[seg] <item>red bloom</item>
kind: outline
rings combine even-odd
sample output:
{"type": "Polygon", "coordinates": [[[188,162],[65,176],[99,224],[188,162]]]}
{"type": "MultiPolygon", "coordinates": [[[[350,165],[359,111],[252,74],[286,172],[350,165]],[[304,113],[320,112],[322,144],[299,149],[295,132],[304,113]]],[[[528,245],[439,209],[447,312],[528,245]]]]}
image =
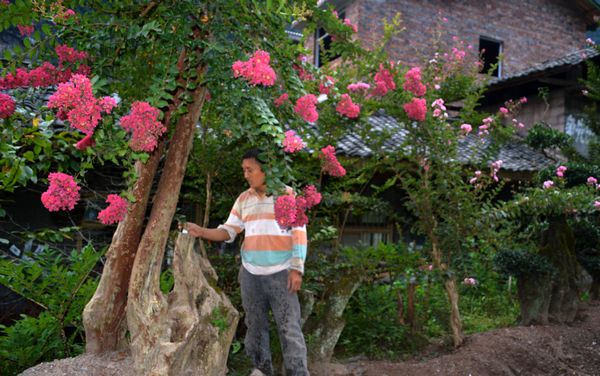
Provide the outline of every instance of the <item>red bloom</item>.
{"type": "Polygon", "coordinates": [[[95,142],[92,137],[93,137],[93,133],[89,133],[85,137],[75,144],[76,149],[80,150],[84,150],[90,147],[95,145],[95,142]]]}
{"type": "Polygon", "coordinates": [[[88,56],[87,52],[78,51],[73,48],[66,45],[58,45],[55,49],[57,55],[59,59],[59,63],[67,62],[72,63],[80,61],[86,59],[88,56]]]}
{"type": "Polygon", "coordinates": [[[413,98],[411,102],[404,104],[403,107],[407,114],[410,119],[420,121],[424,121],[426,116],[427,109],[426,106],[426,100],[423,98],[413,98]]]}
{"type": "Polygon", "coordinates": [[[338,103],[336,107],[336,111],[340,114],[345,116],[349,118],[357,118],[360,113],[360,106],[353,103],[351,97],[347,94],[343,94],[341,99],[339,103],[338,103]]]}
{"type": "Polygon", "coordinates": [[[328,76],[327,75],[325,81],[321,82],[319,85],[319,90],[320,94],[329,94],[331,90],[335,83],[335,81],[332,77],[328,76]]]}
{"type": "Polygon", "coordinates": [[[4,119],[9,117],[14,113],[16,108],[16,104],[14,100],[8,95],[6,94],[0,93],[0,119],[4,119]]]}
{"type": "Polygon", "coordinates": [[[302,139],[298,136],[296,134],[293,130],[285,131],[285,138],[283,142],[284,151],[288,153],[294,153],[303,149],[305,145],[302,139]]]}
{"type": "Polygon", "coordinates": [[[338,177],[342,177],[346,174],[346,170],[341,165],[337,159],[335,155],[335,147],[329,145],[321,149],[322,154],[320,157],[323,161],[322,170],[332,176],[338,177]]]}
{"type": "Polygon", "coordinates": [[[66,119],[71,123],[71,125],[86,134],[91,134],[101,119],[101,112],[110,112],[112,106],[115,102],[110,103],[106,99],[98,100],[93,95],[91,82],[86,76],[75,74],[68,82],[60,84],[54,94],[49,98],[48,105],[49,108],[55,108],[59,110],[59,117],[66,115],[66,119]]]}
{"type": "Polygon", "coordinates": [[[376,86],[373,91],[372,94],[376,96],[384,96],[389,91],[395,90],[396,86],[392,74],[380,64],[380,69],[376,74],[374,78],[375,84],[376,86]]]}
{"type": "Polygon", "coordinates": [[[232,68],[235,78],[243,77],[253,85],[258,85],[271,86],[275,83],[276,77],[276,72],[269,66],[270,58],[268,53],[258,49],[247,62],[237,61],[233,63],[232,68]]]}
{"type": "Polygon", "coordinates": [[[277,197],[274,207],[276,220],[281,227],[293,227],[296,221],[296,202],[295,198],[291,195],[284,195],[277,197]]]}
{"type": "Polygon", "coordinates": [[[27,36],[31,35],[34,31],[34,26],[32,25],[17,25],[17,27],[22,37],[23,36],[27,36]]]}
{"type": "Polygon", "coordinates": [[[309,185],[304,188],[303,195],[304,193],[305,204],[307,209],[312,207],[320,203],[322,198],[322,197],[321,193],[319,193],[314,185],[309,185]]]}
{"type": "Polygon", "coordinates": [[[72,210],[79,199],[80,198],[79,193],[80,188],[77,184],[72,176],[60,172],[58,173],[50,173],[48,178],[50,185],[47,191],[42,194],[41,199],[43,204],[49,211],[68,210],[72,210]]]}
{"type": "Polygon", "coordinates": [[[316,122],[318,119],[318,113],[316,109],[316,105],[318,101],[316,96],[312,94],[308,94],[303,96],[298,99],[294,108],[294,111],[302,117],[306,121],[312,123],[316,122]]]}
{"type": "Polygon", "coordinates": [[[132,104],[130,114],[122,117],[120,121],[121,126],[132,133],[132,137],[130,141],[130,147],[135,151],[145,151],[149,152],[155,149],[158,143],[158,139],[167,129],[158,119],[160,111],[146,102],[137,101],[132,104]]]}
{"type": "Polygon", "coordinates": [[[281,96],[274,100],[274,103],[276,107],[280,107],[283,103],[289,100],[289,95],[286,93],[285,93],[281,95],[281,96]]]}
{"type": "Polygon", "coordinates": [[[127,213],[128,207],[128,201],[118,195],[114,194],[109,194],[106,201],[110,205],[98,213],[98,218],[102,224],[108,225],[119,222],[124,219],[127,213]]]}
{"type": "Polygon", "coordinates": [[[407,72],[405,76],[405,81],[403,87],[405,90],[410,92],[416,96],[421,96],[425,95],[426,91],[426,87],[421,81],[421,72],[419,67],[414,67],[407,72]]]}

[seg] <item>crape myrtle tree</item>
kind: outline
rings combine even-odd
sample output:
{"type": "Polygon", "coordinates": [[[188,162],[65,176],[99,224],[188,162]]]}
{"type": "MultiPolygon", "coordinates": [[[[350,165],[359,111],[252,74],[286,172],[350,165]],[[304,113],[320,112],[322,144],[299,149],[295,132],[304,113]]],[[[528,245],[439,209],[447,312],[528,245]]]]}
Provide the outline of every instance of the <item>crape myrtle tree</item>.
{"type": "MultiPolygon", "coordinates": [[[[44,110],[44,134],[52,132],[54,124],[66,124],[79,141],[74,146],[81,153],[81,163],[76,166],[50,162],[36,170],[29,167],[43,156],[52,137],[47,137],[44,145],[26,144],[29,137],[21,137],[19,146],[2,155],[7,167],[17,160],[26,167],[18,171],[22,185],[47,173],[48,188],[40,198],[49,211],[71,210],[80,197],[79,181],[84,179],[85,171],[108,162],[123,166],[129,186],[128,192],[110,194],[98,219],[107,225],[118,222],[97,291],[85,309],[86,351],[91,354],[129,349],[138,374],[223,374],[229,346],[239,317],[225,296],[214,289],[204,276],[212,275],[210,264],[191,253],[193,239],[179,235],[174,260],[175,287],[168,296],[160,291],[159,282],[163,256],[193,140],[206,132],[260,146],[265,152],[269,191],[277,195],[276,219],[285,227],[307,222],[306,210],[321,200],[314,186],[304,188],[295,196],[284,193],[283,182],[292,183],[290,155],[307,146],[297,133],[318,120],[317,97],[302,82],[318,71],[308,72],[305,59],[297,56],[301,46],[294,45],[284,31],[293,20],[313,24],[327,24],[340,45],[346,44],[345,55],[349,60],[360,51],[350,40],[354,26],[311,2],[195,1],[129,1],[107,2],[85,1],[1,1],[0,24],[2,28],[18,27],[24,41],[6,52],[0,84],[0,119],[11,135],[20,129],[40,116],[15,112],[17,101],[41,88],[55,87],[44,110]],[[160,163],[162,168],[149,216],[145,219],[151,188],[160,163]]],[[[334,147],[321,142],[335,139],[328,130],[329,137],[309,139],[324,172],[339,178],[346,173],[336,158],[334,147]]],[[[322,105],[337,108],[339,116],[358,117],[347,94],[322,105]],[[344,110],[349,106],[353,111],[351,116],[344,110]]]]}

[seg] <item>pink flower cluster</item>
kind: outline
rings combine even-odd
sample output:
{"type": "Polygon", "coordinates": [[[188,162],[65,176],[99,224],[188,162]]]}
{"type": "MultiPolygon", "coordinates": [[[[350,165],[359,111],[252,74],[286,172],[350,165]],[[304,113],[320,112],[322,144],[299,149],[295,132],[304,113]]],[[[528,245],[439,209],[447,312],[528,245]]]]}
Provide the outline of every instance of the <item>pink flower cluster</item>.
{"type": "Polygon", "coordinates": [[[465,123],[460,126],[460,128],[462,133],[466,135],[472,131],[472,126],[469,124],[465,123]]]}
{"type": "Polygon", "coordinates": [[[362,82],[356,82],[358,83],[353,83],[348,85],[347,88],[350,92],[366,92],[370,87],[370,85],[366,83],[362,82]]]}
{"type": "Polygon", "coordinates": [[[473,286],[477,285],[477,280],[474,278],[468,277],[470,278],[466,278],[463,280],[463,284],[467,286],[473,286]]]}
{"type": "Polygon", "coordinates": [[[320,157],[323,161],[322,170],[332,176],[341,177],[345,175],[346,171],[336,158],[335,153],[335,148],[331,144],[321,149],[322,155],[321,153],[320,157]]]}
{"type": "Polygon", "coordinates": [[[258,85],[271,86],[275,83],[276,77],[275,71],[270,67],[270,54],[262,50],[257,50],[247,62],[237,61],[231,66],[234,73],[234,77],[243,77],[253,85],[258,85]]]}
{"type": "Polygon", "coordinates": [[[43,193],[41,197],[41,200],[43,204],[49,211],[72,210],[80,197],[79,192],[80,188],[77,184],[72,176],[64,173],[56,172],[58,173],[50,173],[48,179],[50,184],[48,190],[43,193]]]}
{"type": "Polygon", "coordinates": [[[426,99],[422,98],[413,98],[410,102],[403,105],[405,111],[410,119],[418,121],[425,121],[427,109],[426,104],[426,99]]]}
{"type": "Polygon", "coordinates": [[[60,13],[56,14],[55,18],[54,16],[54,21],[59,22],[63,22],[67,20],[76,15],[76,13],[75,11],[71,9],[68,9],[60,13]]]}
{"type": "Polygon", "coordinates": [[[89,133],[82,139],[75,144],[76,149],[80,150],[84,150],[95,145],[95,141],[93,139],[93,133],[89,133]]]}
{"type": "Polygon", "coordinates": [[[98,213],[98,218],[102,224],[108,225],[116,223],[123,220],[127,214],[128,206],[128,201],[116,194],[109,194],[106,201],[110,205],[98,213]]]}
{"type": "Polygon", "coordinates": [[[587,178],[587,184],[593,187],[597,188],[598,186],[598,180],[594,177],[591,176],[587,178]]]}
{"type": "Polygon", "coordinates": [[[17,25],[19,32],[23,37],[31,35],[34,31],[34,26],[32,25],[17,25]]]}
{"type": "Polygon", "coordinates": [[[274,103],[276,107],[280,107],[284,103],[289,100],[289,96],[288,93],[284,93],[276,99],[275,98],[274,103]]]}
{"type": "Polygon", "coordinates": [[[303,195],[295,197],[291,194],[283,195],[278,197],[275,203],[275,217],[280,227],[284,228],[305,226],[308,222],[308,218],[306,214],[307,210],[320,203],[322,197],[314,185],[308,185],[303,191],[303,195]]]}
{"type": "Polygon", "coordinates": [[[116,101],[108,96],[99,100],[93,96],[91,81],[84,75],[75,74],[68,82],[60,84],[54,94],[49,98],[48,107],[58,109],[58,118],[69,121],[71,125],[86,134],[91,134],[101,119],[101,112],[109,113],[116,105],[116,101]]]}
{"type": "Polygon", "coordinates": [[[553,187],[554,186],[554,182],[550,180],[548,180],[543,183],[543,188],[545,189],[549,189],[553,187]]]}
{"type": "Polygon", "coordinates": [[[319,193],[314,185],[309,185],[304,188],[303,193],[306,202],[307,208],[310,208],[320,203],[322,198],[322,197],[321,193],[319,193]]]}
{"type": "Polygon", "coordinates": [[[483,136],[489,134],[489,130],[493,121],[493,118],[489,117],[483,119],[483,123],[479,128],[478,136],[482,137],[483,136]]]}
{"type": "Polygon", "coordinates": [[[342,94],[341,99],[336,106],[336,111],[340,114],[349,118],[355,118],[359,117],[360,111],[360,105],[353,103],[351,97],[347,94],[342,94]]]}
{"type": "MultiPolygon", "coordinates": [[[[56,85],[68,81],[74,73],[84,75],[89,75],[90,71],[90,67],[84,64],[80,63],[75,72],[69,67],[63,66],[63,61],[68,61],[62,59],[59,54],[60,65],[57,67],[48,62],[44,62],[41,66],[29,71],[22,68],[17,68],[15,73],[10,73],[0,79],[0,90],[13,89],[23,87],[44,87],[56,85]]],[[[57,54],[60,52],[63,58],[68,57],[71,63],[80,62],[74,58],[87,56],[87,53],[74,50],[69,48],[68,53],[64,45],[62,49],[57,47],[57,54]]]]}
{"type": "Polygon", "coordinates": [[[288,153],[294,153],[303,149],[305,146],[303,139],[296,135],[295,131],[290,130],[285,132],[285,137],[283,143],[284,151],[288,153]]]}
{"type": "Polygon", "coordinates": [[[503,164],[503,161],[501,160],[497,160],[491,164],[491,173],[492,179],[496,182],[500,181],[499,180],[497,176],[497,172],[499,171],[503,164]]]}
{"type": "Polygon", "coordinates": [[[437,118],[441,118],[445,119],[449,117],[446,111],[447,109],[442,98],[435,99],[431,106],[434,109],[432,115],[437,118]]]}
{"type": "Polygon", "coordinates": [[[275,204],[274,203],[275,218],[278,223],[282,228],[293,227],[296,221],[296,214],[297,210],[295,197],[292,195],[282,195],[277,198],[275,204]]]}
{"type": "Polygon", "coordinates": [[[471,184],[475,184],[481,176],[482,172],[479,170],[478,170],[474,172],[474,174],[475,176],[469,180],[470,185],[471,184]]]}
{"type": "Polygon", "coordinates": [[[120,122],[121,126],[132,133],[132,137],[130,141],[130,147],[135,151],[143,151],[150,152],[156,148],[159,138],[167,129],[158,119],[160,112],[157,108],[152,107],[148,102],[137,101],[132,103],[130,114],[121,117],[120,122]]]}
{"type": "Polygon", "coordinates": [[[556,170],[556,176],[557,176],[561,178],[565,177],[564,176],[564,174],[567,170],[567,168],[568,167],[560,165],[556,170]]]}
{"type": "Polygon", "coordinates": [[[78,51],[73,48],[66,45],[58,45],[55,50],[61,64],[64,62],[74,63],[83,60],[85,60],[88,56],[87,52],[82,51],[78,51]]]}
{"type": "Polygon", "coordinates": [[[600,209],[600,201],[594,201],[594,204],[593,204],[596,209],[600,209]]]}
{"type": "Polygon", "coordinates": [[[0,119],[4,119],[9,117],[14,113],[16,108],[16,104],[14,100],[8,95],[6,94],[0,93],[0,119]]]}
{"type": "Polygon", "coordinates": [[[407,72],[405,76],[405,81],[403,85],[404,90],[408,91],[415,95],[420,97],[426,94],[426,87],[421,81],[421,71],[419,67],[414,67],[407,72]]]}
{"type": "Polygon", "coordinates": [[[295,112],[301,116],[304,120],[308,122],[313,123],[317,121],[319,116],[316,109],[316,105],[318,101],[316,96],[312,94],[308,94],[299,98],[296,102],[294,109],[295,112]]]}
{"type": "Polygon", "coordinates": [[[326,76],[325,80],[320,83],[319,86],[319,93],[329,95],[330,91],[334,87],[335,81],[332,77],[328,76],[326,76]]]}
{"type": "Polygon", "coordinates": [[[375,75],[374,79],[375,83],[375,87],[372,92],[372,95],[377,96],[383,96],[387,94],[387,92],[392,91],[396,89],[396,85],[393,77],[389,70],[385,69],[381,63],[379,70],[375,75]]]}
{"type": "Polygon", "coordinates": [[[358,28],[357,25],[353,24],[352,23],[350,19],[346,18],[344,20],[344,25],[349,26],[351,27],[354,33],[356,33],[358,32],[358,28]]]}

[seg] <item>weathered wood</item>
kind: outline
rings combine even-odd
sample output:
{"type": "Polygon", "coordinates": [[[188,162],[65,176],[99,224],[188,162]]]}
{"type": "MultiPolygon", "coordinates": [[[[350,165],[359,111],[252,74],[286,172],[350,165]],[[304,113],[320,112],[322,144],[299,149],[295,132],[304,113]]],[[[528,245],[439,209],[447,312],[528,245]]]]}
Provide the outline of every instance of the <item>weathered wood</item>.
{"type": "MultiPolygon", "coordinates": [[[[164,295],[160,290],[160,279],[161,267],[171,222],[176,210],[176,206],[195,132],[195,128],[207,94],[207,88],[200,86],[192,92],[192,101],[188,106],[188,112],[178,119],[170,144],[160,181],[158,186],[149,220],[140,242],[133,266],[129,289],[129,295],[127,307],[127,321],[131,339],[131,351],[135,366],[142,375],[167,375],[164,362],[168,359],[161,352],[161,344],[169,341],[171,336],[170,329],[163,323],[168,314],[168,303],[164,295]]],[[[199,68],[199,77],[203,76],[203,68],[199,68]]]]}

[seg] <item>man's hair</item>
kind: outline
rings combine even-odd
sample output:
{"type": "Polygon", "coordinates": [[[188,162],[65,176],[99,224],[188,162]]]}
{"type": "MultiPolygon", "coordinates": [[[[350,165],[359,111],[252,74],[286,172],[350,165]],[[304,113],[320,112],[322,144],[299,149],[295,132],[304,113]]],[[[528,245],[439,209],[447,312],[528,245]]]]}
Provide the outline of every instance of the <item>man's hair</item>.
{"type": "Polygon", "coordinates": [[[260,149],[256,148],[246,151],[245,153],[242,157],[242,161],[246,159],[254,159],[258,162],[262,164],[266,161],[262,158],[263,151],[260,149]]]}

